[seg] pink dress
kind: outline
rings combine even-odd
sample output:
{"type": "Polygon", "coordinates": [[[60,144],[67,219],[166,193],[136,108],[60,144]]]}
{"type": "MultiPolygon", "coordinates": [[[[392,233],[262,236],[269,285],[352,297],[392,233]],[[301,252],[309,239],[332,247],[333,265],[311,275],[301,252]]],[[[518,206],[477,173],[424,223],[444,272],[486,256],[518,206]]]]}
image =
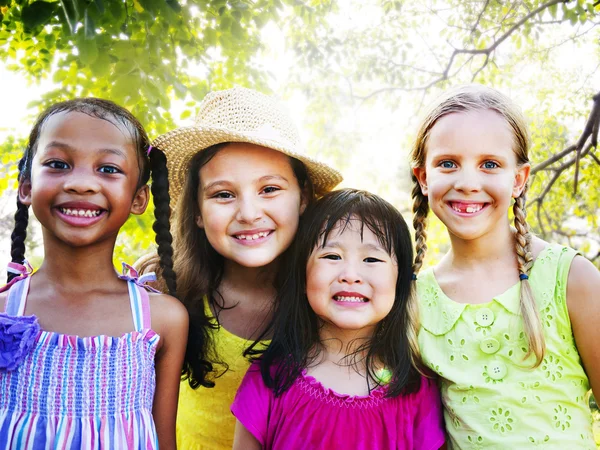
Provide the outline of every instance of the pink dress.
{"type": "Polygon", "coordinates": [[[386,387],[373,390],[369,396],[355,396],[337,393],[325,387],[313,377],[302,374],[284,394],[276,398],[271,390],[264,385],[257,362],[247,372],[231,408],[233,414],[260,443],[264,449],[346,449],[369,450],[408,449],[438,450],[445,441],[440,399],[438,389],[432,380],[422,377],[420,389],[416,392],[393,398],[385,398],[386,387]]]}

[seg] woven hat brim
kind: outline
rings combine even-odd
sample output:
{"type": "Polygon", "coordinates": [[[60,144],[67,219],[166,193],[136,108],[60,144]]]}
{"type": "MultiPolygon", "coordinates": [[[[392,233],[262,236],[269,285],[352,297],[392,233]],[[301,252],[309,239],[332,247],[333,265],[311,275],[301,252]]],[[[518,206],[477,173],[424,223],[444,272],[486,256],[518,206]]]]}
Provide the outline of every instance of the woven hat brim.
{"type": "Polygon", "coordinates": [[[232,130],[215,127],[190,126],[176,129],[159,136],[152,142],[152,146],[158,148],[166,154],[169,177],[169,191],[172,205],[175,206],[183,187],[190,161],[196,154],[214,145],[229,142],[240,142],[253,144],[279,151],[303,162],[313,183],[316,195],[320,196],[330,191],[342,181],[342,175],[336,170],[324,164],[302,154],[293,144],[281,139],[270,139],[232,130]]]}

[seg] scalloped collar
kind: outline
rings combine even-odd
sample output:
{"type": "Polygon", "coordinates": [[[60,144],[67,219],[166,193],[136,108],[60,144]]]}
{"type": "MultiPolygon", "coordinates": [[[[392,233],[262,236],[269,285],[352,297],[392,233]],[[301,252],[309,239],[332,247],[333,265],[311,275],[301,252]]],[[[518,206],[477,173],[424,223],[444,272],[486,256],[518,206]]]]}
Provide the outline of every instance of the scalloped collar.
{"type": "MultiPolygon", "coordinates": [[[[421,326],[434,335],[443,335],[452,329],[464,311],[468,307],[478,308],[488,306],[495,302],[514,315],[520,315],[520,300],[519,295],[520,281],[501,294],[495,297],[489,302],[480,304],[460,303],[449,298],[440,287],[435,278],[433,268],[430,267],[419,274],[417,282],[421,326]]],[[[550,244],[545,247],[538,255],[532,267],[531,274],[541,269],[535,262],[545,258],[548,251],[563,247],[550,244]]]]}

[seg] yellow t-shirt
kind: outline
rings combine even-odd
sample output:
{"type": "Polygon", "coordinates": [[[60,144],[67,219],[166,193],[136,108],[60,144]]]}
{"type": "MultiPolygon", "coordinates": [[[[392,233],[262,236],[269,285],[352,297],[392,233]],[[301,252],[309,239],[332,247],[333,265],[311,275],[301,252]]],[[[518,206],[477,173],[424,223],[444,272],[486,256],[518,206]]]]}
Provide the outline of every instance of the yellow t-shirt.
{"type": "MultiPolygon", "coordinates": [[[[243,352],[253,341],[241,338],[229,332],[223,327],[211,330],[215,349],[220,360],[228,364],[229,368],[225,374],[215,380],[215,388],[200,387],[194,390],[189,385],[188,380],[181,382],[180,389],[177,422],[177,441],[178,449],[189,450],[219,450],[232,448],[235,423],[235,418],[229,410],[237,390],[249,365],[248,360],[243,356],[243,352]]],[[[216,321],[205,298],[205,310],[207,315],[215,324],[216,321]]]]}

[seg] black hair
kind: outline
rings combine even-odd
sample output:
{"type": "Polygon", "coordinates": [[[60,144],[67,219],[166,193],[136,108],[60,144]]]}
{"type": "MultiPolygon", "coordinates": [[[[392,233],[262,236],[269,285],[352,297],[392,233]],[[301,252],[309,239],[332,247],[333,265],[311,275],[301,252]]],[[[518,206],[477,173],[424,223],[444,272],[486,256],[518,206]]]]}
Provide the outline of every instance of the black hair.
{"type": "MultiPolygon", "coordinates": [[[[219,328],[218,315],[224,308],[224,302],[218,291],[224,272],[224,258],[211,245],[206,236],[204,229],[198,227],[196,219],[200,214],[198,198],[198,187],[200,183],[200,169],[210,161],[227,143],[215,145],[197,153],[191,160],[188,167],[181,197],[178,201],[176,239],[176,265],[178,276],[178,288],[177,295],[187,308],[190,319],[188,340],[183,371],[183,378],[188,380],[192,388],[214,386],[216,379],[229,369],[216,352],[212,340],[213,330],[219,328]],[[204,300],[205,295],[216,314],[216,323],[206,314],[204,300]]],[[[314,202],[314,188],[305,165],[301,161],[290,157],[290,163],[301,190],[306,197],[309,205],[314,202]]],[[[280,275],[279,270],[275,280],[275,288],[277,289],[280,275]]]]}
{"type": "Polygon", "coordinates": [[[266,386],[272,389],[277,397],[289,389],[302,372],[321,357],[319,332],[321,322],[310,306],[306,294],[306,268],[309,257],[317,247],[325,245],[331,232],[339,229],[343,231],[354,219],[361,222],[361,235],[366,227],[376,235],[381,245],[398,262],[398,275],[395,292],[395,301],[389,314],[377,324],[373,336],[368,342],[361,344],[352,356],[366,355],[365,361],[368,381],[380,384],[375,373],[377,363],[382,364],[393,374],[386,395],[392,397],[417,390],[420,385],[420,374],[414,366],[408,334],[410,322],[408,305],[412,292],[412,262],[413,252],[409,229],[398,210],[380,197],[365,191],[350,189],[342,189],[327,194],[305,213],[292,250],[281,268],[288,274],[278,293],[275,314],[271,326],[272,342],[266,350],[261,350],[258,344],[260,338],[246,351],[246,355],[259,356],[262,376],[266,386]]]}
{"type": "MultiPolygon", "coordinates": [[[[78,98],[63,102],[56,103],[40,114],[30,133],[28,143],[23,155],[18,165],[19,173],[19,183],[26,181],[31,181],[31,171],[32,163],[43,127],[47,120],[54,115],[65,112],[78,112],[107,121],[118,127],[123,128],[129,132],[133,144],[136,148],[140,170],[138,188],[147,183],[152,175],[151,191],[154,198],[155,210],[155,220],[153,227],[156,234],[156,241],[160,258],[160,266],[170,294],[175,296],[176,290],[176,280],[173,264],[172,238],[169,225],[170,211],[170,201],[166,159],[162,151],[153,148],[147,156],[149,145],[149,139],[141,123],[127,110],[108,100],[91,98],[78,98]]],[[[15,226],[11,236],[11,261],[22,265],[25,259],[25,243],[29,215],[28,206],[21,203],[17,197],[17,211],[15,215],[15,226]]],[[[8,273],[8,282],[17,275],[8,273]]]]}

